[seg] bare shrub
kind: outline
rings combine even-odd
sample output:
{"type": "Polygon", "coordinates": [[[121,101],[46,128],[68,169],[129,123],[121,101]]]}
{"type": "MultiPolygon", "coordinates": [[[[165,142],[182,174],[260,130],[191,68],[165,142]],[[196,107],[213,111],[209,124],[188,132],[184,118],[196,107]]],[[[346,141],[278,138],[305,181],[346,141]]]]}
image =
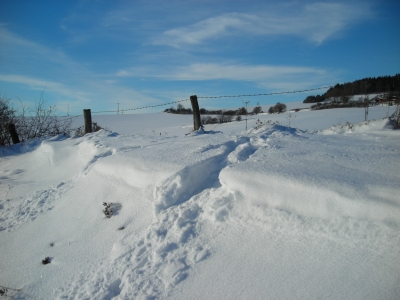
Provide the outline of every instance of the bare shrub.
{"type": "Polygon", "coordinates": [[[21,108],[17,111],[10,107],[11,103],[9,99],[5,99],[4,97],[0,98],[0,115],[1,120],[0,129],[0,145],[11,145],[11,140],[8,131],[8,125],[11,123],[15,124],[15,127],[21,142],[40,137],[49,136],[54,136],[62,134],[69,135],[72,119],[61,119],[56,116],[56,107],[52,106],[46,107],[42,92],[40,100],[33,109],[29,108],[21,102],[21,108]]]}
{"type": "Polygon", "coordinates": [[[27,109],[25,105],[21,103],[22,108],[20,115],[16,119],[16,126],[19,137],[23,141],[45,136],[54,136],[62,134],[69,135],[69,133],[72,121],[71,119],[63,120],[56,116],[56,107],[54,106],[45,107],[45,103],[42,97],[34,109],[27,109]]]}
{"type": "Polygon", "coordinates": [[[222,114],[218,116],[218,119],[219,123],[227,123],[232,121],[233,116],[229,114],[222,113],[222,114]]]}
{"type": "MultiPolygon", "coordinates": [[[[84,126],[82,126],[78,127],[75,131],[75,134],[73,135],[78,136],[84,136],[85,134],[84,130],[84,126]]],[[[92,122],[92,131],[95,132],[99,131],[99,130],[103,129],[102,127],[97,124],[97,122],[92,122]]]]}
{"type": "Polygon", "coordinates": [[[10,145],[11,143],[11,137],[9,133],[8,128],[9,124],[14,123],[15,115],[15,111],[11,108],[10,103],[10,99],[4,97],[0,97],[0,146],[10,145]]]}

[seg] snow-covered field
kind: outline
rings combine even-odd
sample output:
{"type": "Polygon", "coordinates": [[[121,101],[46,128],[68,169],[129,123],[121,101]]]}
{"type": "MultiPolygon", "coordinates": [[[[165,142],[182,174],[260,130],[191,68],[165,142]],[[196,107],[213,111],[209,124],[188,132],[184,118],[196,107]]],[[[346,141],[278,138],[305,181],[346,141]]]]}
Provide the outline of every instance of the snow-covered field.
{"type": "MultiPolygon", "coordinates": [[[[192,116],[156,114],[93,116],[93,120],[107,129],[81,137],[68,138],[61,136],[28,142],[0,150],[0,286],[18,289],[6,291],[17,299],[400,299],[400,131],[391,130],[388,119],[381,119],[394,112],[394,107],[377,106],[369,109],[369,118],[377,121],[364,122],[364,109],[357,108],[316,111],[302,110],[289,117],[288,113],[277,115],[263,114],[249,118],[246,132],[246,121],[206,126],[207,134],[198,133],[186,135],[192,126],[192,116]],[[105,218],[103,202],[111,203],[112,217],[105,218]],[[50,258],[51,264],[41,264],[45,256],[50,258]],[[262,125],[255,129],[258,118],[262,125]]],[[[80,126],[83,120],[76,118],[74,125],[80,126]]]]}

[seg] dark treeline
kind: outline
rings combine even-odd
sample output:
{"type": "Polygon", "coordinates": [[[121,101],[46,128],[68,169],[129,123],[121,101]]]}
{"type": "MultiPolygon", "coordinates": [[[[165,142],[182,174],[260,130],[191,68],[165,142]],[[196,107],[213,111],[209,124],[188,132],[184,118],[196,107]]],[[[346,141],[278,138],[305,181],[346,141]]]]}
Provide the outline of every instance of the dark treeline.
{"type": "Polygon", "coordinates": [[[311,106],[310,108],[313,110],[320,110],[325,109],[340,108],[359,107],[367,107],[371,105],[371,103],[368,99],[368,97],[366,98],[355,101],[348,102],[334,101],[322,103],[318,103],[311,106]]]}
{"type": "MultiPolygon", "coordinates": [[[[244,115],[248,114],[246,108],[242,107],[236,110],[209,110],[202,108],[200,110],[200,114],[203,115],[225,115],[229,116],[240,115],[244,115]]],[[[176,109],[172,107],[164,110],[164,112],[178,114],[193,114],[192,109],[188,108],[184,108],[183,104],[178,104],[177,108],[176,109]]],[[[258,110],[257,113],[261,112],[261,107],[259,112],[258,110]]]]}
{"type": "Polygon", "coordinates": [[[302,102],[305,103],[313,103],[322,102],[326,99],[323,96],[319,95],[315,96],[309,96],[302,102]]]}
{"type": "Polygon", "coordinates": [[[228,115],[232,116],[237,115],[245,115],[248,113],[246,109],[247,108],[242,107],[235,110],[209,110],[202,108],[200,110],[200,114],[205,115],[228,115]]]}
{"type": "Polygon", "coordinates": [[[193,114],[193,112],[191,108],[186,109],[182,104],[178,104],[176,109],[172,107],[164,110],[164,112],[178,114],[193,114]]]}
{"type": "Polygon", "coordinates": [[[393,76],[384,76],[371,78],[371,77],[342,84],[337,84],[322,95],[312,96],[308,96],[302,103],[312,103],[321,102],[326,99],[357,95],[365,95],[373,93],[378,93],[391,92],[400,93],[400,74],[397,74],[393,76]]]}

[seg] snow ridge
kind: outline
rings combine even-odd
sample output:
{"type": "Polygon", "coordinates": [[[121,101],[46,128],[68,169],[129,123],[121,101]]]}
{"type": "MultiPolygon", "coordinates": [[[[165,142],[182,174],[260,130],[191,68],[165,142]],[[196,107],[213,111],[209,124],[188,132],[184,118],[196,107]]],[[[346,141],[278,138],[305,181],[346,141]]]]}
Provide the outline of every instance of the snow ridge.
{"type": "Polygon", "coordinates": [[[24,288],[18,298],[67,299],[118,299],[257,298],[324,298],[332,294],[336,298],[357,298],[368,294],[373,298],[389,298],[397,293],[394,282],[398,278],[400,247],[400,204],[397,197],[398,168],[393,162],[399,158],[398,143],[378,121],[358,126],[357,131],[335,134],[311,133],[271,123],[236,134],[201,134],[177,137],[163,136],[121,136],[105,130],[77,138],[48,139],[32,146],[32,150],[20,155],[23,159],[21,163],[12,154],[4,158],[0,178],[4,188],[8,184],[13,188],[1,190],[0,215],[1,261],[8,273],[0,274],[0,280],[4,285],[24,288]],[[104,202],[120,209],[107,219],[102,212],[104,202]],[[45,257],[51,257],[51,263],[44,267],[39,262],[45,257]]]}
{"type": "MultiPolygon", "coordinates": [[[[111,266],[105,268],[113,271],[104,271],[105,275],[96,278],[94,285],[102,288],[95,292],[90,288],[92,297],[111,294],[122,299],[150,299],[168,296],[172,288],[177,285],[188,277],[192,268],[197,264],[208,258],[212,253],[207,244],[202,242],[202,229],[206,223],[215,222],[225,222],[229,217],[229,211],[233,209],[234,195],[219,182],[219,175],[222,170],[230,166],[247,160],[258,149],[250,145],[248,137],[241,137],[235,140],[203,149],[199,152],[205,153],[213,150],[213,156],[194,164],[186,167],[170,176],[154,189],[154,197],[155,219],[141,239],[131,236],[123,240],[136,240],[134,248],[126,247],[125,242],[121,242],[114,244],[111,256],[111,266]],[[115,273],[115,270],[125,270],[121,273],[115,273]]],[[[71,296],[81,298],[85,293],[85,288],[79,288],[75,286],[59,292],[58,297],[62,298],[71,293],[71,289],[77,291],[71,296]]]]}

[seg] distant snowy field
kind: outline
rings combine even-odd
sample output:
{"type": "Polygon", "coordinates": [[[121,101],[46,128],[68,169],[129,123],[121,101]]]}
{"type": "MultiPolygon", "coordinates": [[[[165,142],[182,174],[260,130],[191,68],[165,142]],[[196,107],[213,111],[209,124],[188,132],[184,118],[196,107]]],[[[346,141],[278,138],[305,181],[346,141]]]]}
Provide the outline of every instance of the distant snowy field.
{"type": "MultiPolygon", "coordinates": [[[[369,108],[369,122],[364,122],[364,109],[357,108],[314,111],[306,109],[290,114],[250,116],[247,121],[205,126],[206,134],[198,133],[187,135],[192,127],[192,115],[153,114],[93,116],[93,120],[107,129],[80,137],[67,138],[62,136],[28,142],[1,149],[0,164],[0,286],[19,290],[8,289],[7,294],[17,299],[398,299],[400,294],[400,131],[392,130],[386,117],[394,112],[395,107],[378,106],[369,108]],[[111,218],[105,218],[103,202],[109,202],[114,211],[111,218]],[[51,264],[41,264],[45,256],[50,258],[51,264]],[[257,120],[264,123],[256,129],[257,120]]],[[[84,121],[76,117],[73,126],[81,126],[84,121]]],[[[291,103],[289,109],[309,107],[291,103]]]]}

